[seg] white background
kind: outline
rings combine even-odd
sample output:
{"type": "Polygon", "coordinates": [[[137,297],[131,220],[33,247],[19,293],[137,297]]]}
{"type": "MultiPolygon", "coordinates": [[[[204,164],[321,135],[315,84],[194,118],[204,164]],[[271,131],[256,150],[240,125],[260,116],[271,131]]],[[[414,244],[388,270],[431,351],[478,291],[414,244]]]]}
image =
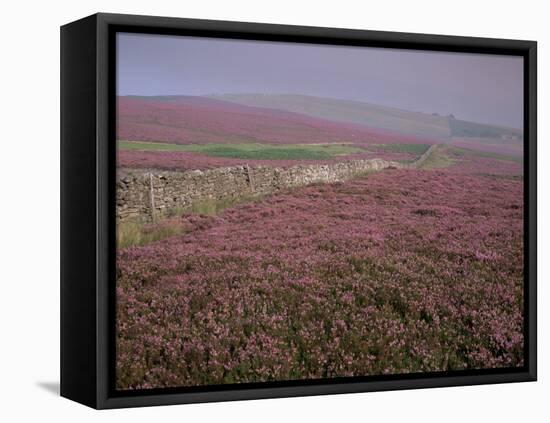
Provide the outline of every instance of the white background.
{"type": "Polygon", "coordinates": [[[548,352],[549,304],[547,282],[550,270],[549,227],[549,199],[545,184],[550,182],[549,119],[550,33],[545,1],[528,0],[376,1],[223,0],[177,1],[152,0],[104,1],[83,1],[9,1],[2,4],[0,103],[1,112],[0,221],[1,277],[0,420],[5,421],[131,421],[163,422],[176,419],[188,421],[367,421],[447,422],[482,421],[541,421],[550,418],[548,352]],[[59,371],[59,26],[97,11],[258,22],[537,40],[539,46],[539,382],[529,383],[239,402],[106,411],[95,411],[57,396],[59,371]]]}

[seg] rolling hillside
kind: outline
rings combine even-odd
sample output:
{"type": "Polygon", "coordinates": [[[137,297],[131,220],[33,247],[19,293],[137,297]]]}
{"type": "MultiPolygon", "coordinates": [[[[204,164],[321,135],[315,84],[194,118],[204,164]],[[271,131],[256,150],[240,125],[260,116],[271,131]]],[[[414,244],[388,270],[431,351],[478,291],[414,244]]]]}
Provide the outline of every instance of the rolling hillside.
{"type": "Polygon", "coordinates": [[[350,144],[425,143],[425,139],[356,124],[351,122],[333,121],[285,110],[280,110],[244,105],[210,98],[189,96],[163,96],[149,97],[125,96],[118,98],[117,137],[122,140],[163,142],[182,144],[266,143],[283,144],[343,143],[350,144]]]}
{"type": "Polygon", "coordinates": [[[357,102],[296,95],[235,94],[216,97],[184,96],[124,96],[118,98],[117,134],[119,140],[140,141],[177,144],[299,144],[347,144],[361,147],[386,144],[422,144],[447,143],[460,147],[495,153],[523,156],[523,138],[521,130],[477,123],[451,118],[401,110],[357,102]]]}
{"type": "Polygon", "coordinates": [[[522,130],[518,129],[470,122],[456,119],[449,119],[449,125],[452,137],[482,138],[520,139],[522,136],[522,130]]]}
{"type": "Polygon", "coordinates": [[[245,105],[277,109],[300,113],[308,116],[347,123],[364,125],[369,127],[393,131],[424,137],[433,137],[442,138],[451,136],[447,118],[445,117],[413,112],[354,101],[299,95],[232,94],[212,97],[245,105]]]}
{"type": "Polygon", "coordinates": [[[316,97],[301,95],[231,94],[210,97],[218,99],[244,105],[282,110],[303,114],[312,117],[347,123],[363,125],[373,129],[388,130],[421,137],[435,138],[441,141],[454,137],[521,138],[521,130],[490,125],[474,123],[438,115],[404,110],[355,101],[316,97]]]}

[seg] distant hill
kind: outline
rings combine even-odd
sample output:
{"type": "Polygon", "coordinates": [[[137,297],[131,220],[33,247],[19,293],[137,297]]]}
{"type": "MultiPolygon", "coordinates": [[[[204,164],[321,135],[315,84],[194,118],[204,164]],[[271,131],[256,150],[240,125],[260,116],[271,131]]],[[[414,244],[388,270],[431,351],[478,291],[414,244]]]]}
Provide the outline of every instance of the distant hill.
{"type": "Polygon", "coordinates": [[[442,138],[451,136],[448,121],[446,117],[408,111],[376,105],[354,101],[299,95],[234,94],[233,94],[214,96],[213,98],[245,105],[283,110],[299,113],[309,116],[347,123],[358,124],[375,128],[399,132],[423,137],[442,138]]]}
{"type": "Polygon", "coordinates": [[[194,96],[122,96],[117,98],[117,138],[124,140],[165,142],[183,144],[228,143],[268,143],[279,144],[324,143],[382,144],[391,143],[427,143],[424,139],[348,122],[331,120],[286,110],[252,106],[210,98],[194,96]]]}
{"type": "Polygon", "coordinates": [[[211,96],[212,98],[244,105],[282,110],[303,114],[312,117],[367,126],[372,129],[382,129],[420,137],[426,137],[444,140],[454,137],[482,137],[501,138],[516,137],[521,135],[521,130],[513,129],[458,120],[451,117],[404,110],[355,101],[316,97],[312,96],[287,94],[278,95],[266,94],[225,94],[227,95],[211,96]]]}
{"type": "Polygon", "coordinates": [[[522,132],[520,129],[516,129],[490,125],[477,123],[454,119],[449,119],[449,125],[452,137],[477,138],[489,138],[514,139],[522,139],[522,132]]]}

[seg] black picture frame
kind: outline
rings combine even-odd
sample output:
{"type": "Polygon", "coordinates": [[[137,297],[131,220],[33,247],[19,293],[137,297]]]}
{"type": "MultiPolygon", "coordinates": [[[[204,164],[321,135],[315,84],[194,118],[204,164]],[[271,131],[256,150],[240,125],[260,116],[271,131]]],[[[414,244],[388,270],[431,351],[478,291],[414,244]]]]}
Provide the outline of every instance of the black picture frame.
{"type": "Polygon", "coordinates": [[[96,409],[345,393],[514,382],[535,381],[537,376],[536,265],[536,231],[537,48],[536,41],[524,41],[295,26],[125,15],[99,13],[61,27],[61,395],[96,409]],[[395,48],[423,50],[518,55],[524,57],[524,107],[525,259],[525,364],[523,368],[379,376],[312,381],[303,381],[147,390],[117,392],[113,385],[114,359],[114,270],[115,236],[114,225],[115,183],[115,92],[115,34],[120,31],[156,34],[189,35],[227,38],[395,48]]]}

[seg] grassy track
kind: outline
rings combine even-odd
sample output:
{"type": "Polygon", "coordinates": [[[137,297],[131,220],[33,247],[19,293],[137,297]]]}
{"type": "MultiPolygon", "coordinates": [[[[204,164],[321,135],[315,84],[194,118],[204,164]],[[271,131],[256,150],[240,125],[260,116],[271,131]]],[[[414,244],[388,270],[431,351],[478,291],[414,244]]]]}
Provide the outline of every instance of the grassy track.
{"type": "Polygon", "coordinates": [[[434,148],[426,159],[420,164],[419,169],[436,169],[445,168],[451,166],[457,161],[453,159],[448,155],[449,147],[443,145],[439,145],[434,148]]]}

